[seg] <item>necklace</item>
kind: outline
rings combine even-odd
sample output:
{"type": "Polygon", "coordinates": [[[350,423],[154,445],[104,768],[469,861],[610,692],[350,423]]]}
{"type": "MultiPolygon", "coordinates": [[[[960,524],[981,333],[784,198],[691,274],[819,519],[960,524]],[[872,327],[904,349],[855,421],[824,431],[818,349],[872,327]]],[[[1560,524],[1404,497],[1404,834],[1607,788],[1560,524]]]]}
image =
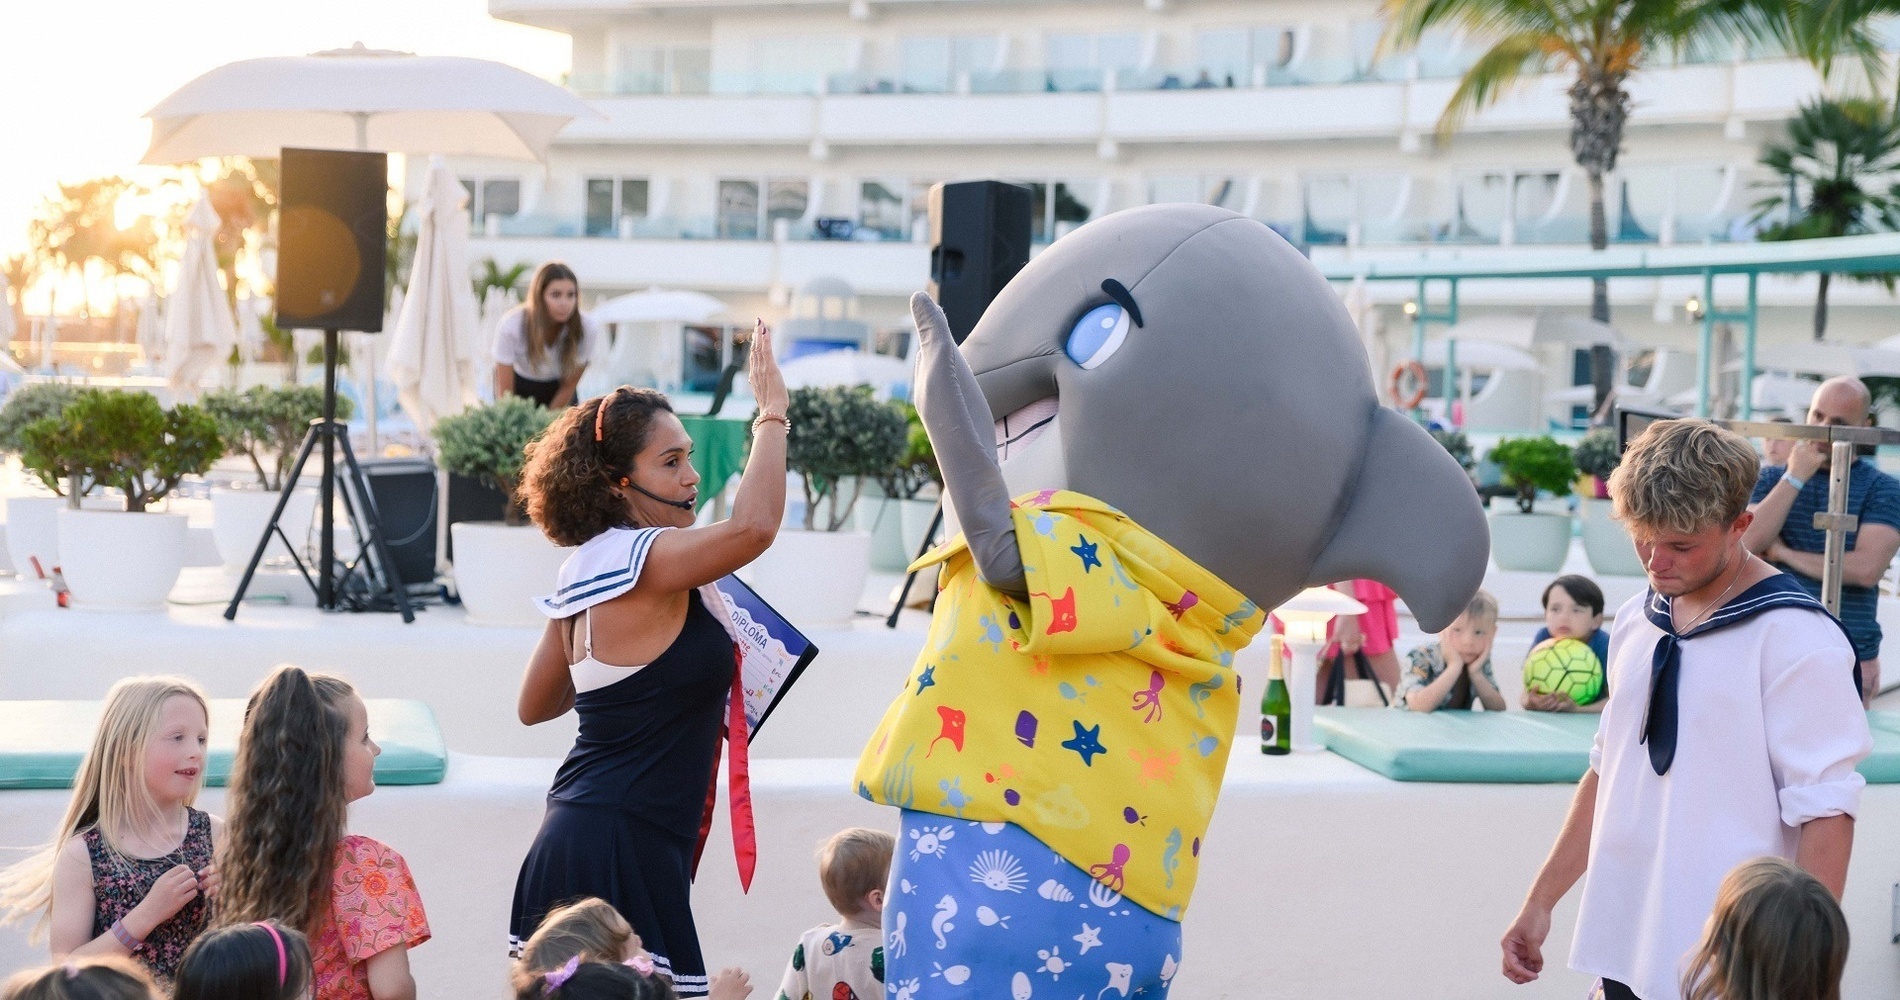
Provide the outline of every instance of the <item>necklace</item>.
{"type": "Polygon", "coordinates": [[[1686,626],[1678,629],[1678,635],[1686,635],[1705,620],[1715,611],[1720,609],[1732,593],[1747,565],[1747,559],[1745,555],[1740,561],[1727,589],[1713,602],[1706,606],[1701,613],[1686,626]]]}

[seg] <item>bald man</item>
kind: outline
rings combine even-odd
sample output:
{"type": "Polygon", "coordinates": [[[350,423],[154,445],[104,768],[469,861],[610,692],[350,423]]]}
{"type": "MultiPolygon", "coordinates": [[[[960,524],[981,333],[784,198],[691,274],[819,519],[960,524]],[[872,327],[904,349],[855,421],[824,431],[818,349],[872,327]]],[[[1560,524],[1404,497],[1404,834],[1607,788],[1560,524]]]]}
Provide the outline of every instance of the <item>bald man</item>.
{"type": "MultiPolygon", "coordinates": [[[[1847,512],[1859,516],[1858,530],[1847,533],[1840,612],[1859,661],[1865,702],[1879,692],[1881,629],[1876,618],[1879,582],[1900,547],[1900,481],[1882,472],[1866,458],[1857,458],[1850,472],[1847,512]]],[[[1813,527],[1813,514],[1827,510],[1830,451],[1826,444],[1803,442],[1791,449],[1785,464],[1763,466],[1749,508],[1755,516],[1744,537],[1746,547],[1780,567],[1818,597],[1826,533],[1813,527]]],[[[1823,382],[1812,398],[1807,420],[1810,425],[1861,426],[1870,425],[1871,395],[1857,378],[1842,376],[1823,382]]]]}

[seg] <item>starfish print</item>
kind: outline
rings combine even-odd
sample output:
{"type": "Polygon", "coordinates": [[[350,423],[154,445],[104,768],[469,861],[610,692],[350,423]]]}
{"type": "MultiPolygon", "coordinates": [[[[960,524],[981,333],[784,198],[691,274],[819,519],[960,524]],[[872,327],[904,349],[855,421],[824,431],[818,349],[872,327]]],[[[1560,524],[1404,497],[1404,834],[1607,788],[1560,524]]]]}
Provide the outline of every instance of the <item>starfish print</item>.
{"type": "Polygon", "coordinates": [[[1186,611],[1198,605],[1200,597],[1192,591],[1185,591],[1183,595],[1178,602],[1164,604],[1174,619],[1179,620],[1186,611]]]}
{"type": "Polygon", "coordinates": [[[1085,765],[1092,767],[1092,755],[1107,753],[1106,749],[1098,739],[1102,728],[1099,724],[1091,728],[1085,728],[1078,720],[1072,720],[1075,734],[1074,738],[1061,744],[1065,748],[1078,753],[1085,765]]]}
{"type": "Polygon", "coordinates": [[[1051,666],[1049,656],[1032,656],[1032,670],[1039,676],[1047,676],[1051,666]]]}
{"type": "Polygon", "coordinates": [[[934,663],[926,666],[917,679],[918,686],[916,694],[921,695],[926,688],[935,685],[934,676],[934,670],[936,665],[934,663]]]}
{"type": "Polygon", "coordinates": [[[1035,494],[1028,502],[1030,506],[1041,507],[1049,506],[1058,491],[1050,489],[1045,489],[1035,494]]]}
{"type": "Polygon", "coordinates": [[[1180,755],[1178,751],[1157,752],[1146,754],[1139,750],[1131,749],[1128,753],[1141,769],[1139,779],[1143,785],[1157,780],[1170,785],[1174,779],[1175,769],[1180,763],[1180,755]]]}
{"type": "Polygon", "coordinates": [[[1081,561],[1086,575],[1093,567],[1098,567],[1103,565],[1097,554],[1099,544],[1089,542],[1086,537],[1078,534],[1078,545],[1070,548],[1071,552],[1077,554],[1081,561]]]}
{"type": "Polygon", "coordinates": [[[1071,937],[1081,946],[1079,954],[1084,955],[1093,947],[1101,947],[1102,943],[1099,936],[1102,928],[1093,928],[1084,922],[1082,926],[1082,932],[1071,937]]]}

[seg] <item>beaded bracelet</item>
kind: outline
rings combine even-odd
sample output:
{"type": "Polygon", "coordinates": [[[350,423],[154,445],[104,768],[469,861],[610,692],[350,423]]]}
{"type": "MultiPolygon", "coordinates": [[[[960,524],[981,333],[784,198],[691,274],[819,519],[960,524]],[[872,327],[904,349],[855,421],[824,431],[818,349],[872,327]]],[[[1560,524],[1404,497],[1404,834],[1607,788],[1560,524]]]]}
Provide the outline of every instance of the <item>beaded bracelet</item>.
{"type": "Polygon", "coordinates": [[[114,921],[108,930],[119,943],[131,952],[137,952],[144,946],[144,942],[132,936],[123,924],[123,919],[114,921]]]}
{"type": "Polygon", "coordinates": [[[780,422],[789,433],[791,426],[789,419],[784,415],[772,413],[760,413],[752,423],[752,428],[755,433],[764,422],[780,422]]]}

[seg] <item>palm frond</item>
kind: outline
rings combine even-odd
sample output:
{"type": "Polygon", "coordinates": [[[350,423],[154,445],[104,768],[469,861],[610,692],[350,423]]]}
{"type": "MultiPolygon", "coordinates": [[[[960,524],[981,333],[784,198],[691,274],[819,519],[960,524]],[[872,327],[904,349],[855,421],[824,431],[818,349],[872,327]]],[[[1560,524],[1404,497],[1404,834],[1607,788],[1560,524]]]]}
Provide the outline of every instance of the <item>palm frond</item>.
{"type": "Polygon", "coordinates": [[[1416,48],[1427,31],[1437,28],[1458,28],[1478,38],[1497,37],[1530,32],[1541,32],[1557,36],[1565,36],[1566,20],[1556,9],[1552,0],[1384,0],[1382,10],[1387,26],[1379,45],[1379,58],[1416,48]]]}
{"type": "Polygon", "coordinates": [[[1549,35],[1528,31],[1507,36],[1494,44],[1464,73],[1436,124],[1440,140],[1448,139],[1468,116],[1494,103],[1527,76],[1534,76],[1549,69],[1555,56],[1561,53],[1549,35]]]}

